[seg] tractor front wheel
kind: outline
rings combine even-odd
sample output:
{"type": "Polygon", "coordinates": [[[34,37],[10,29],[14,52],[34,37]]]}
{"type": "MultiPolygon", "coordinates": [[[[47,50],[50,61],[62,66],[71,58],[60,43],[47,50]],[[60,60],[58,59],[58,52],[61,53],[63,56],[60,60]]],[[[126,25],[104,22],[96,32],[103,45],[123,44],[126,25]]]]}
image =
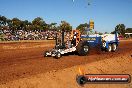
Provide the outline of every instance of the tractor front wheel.
{"type": "Polygon", "coordinates": [[[61,53],[60,52],[56,52],[56,54],[55,58],[57,59],[61,58],[61,53]]]}
{"type": "Polygon", "coordinates": [[[44,52],[44,57],[47,57],[49,55],[47,53],[49,52],[47,51],[44,52]]]}
{"type": "Polygon", "coordinates": [[[112,52],[115,52],[117,50],[117,46],[114,42],[112,45],[112,52]]]}

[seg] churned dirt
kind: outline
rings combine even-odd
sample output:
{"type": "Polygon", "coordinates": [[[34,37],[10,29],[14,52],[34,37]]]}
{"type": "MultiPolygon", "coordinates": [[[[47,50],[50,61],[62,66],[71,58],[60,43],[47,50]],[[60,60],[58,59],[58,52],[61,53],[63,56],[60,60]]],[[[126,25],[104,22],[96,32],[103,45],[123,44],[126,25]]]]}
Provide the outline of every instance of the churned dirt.
{"type": "MultiPolygon", "coordinates": [[[[23,43],[25,42],[19,43],[1,43],[0,46],[0,87],[5,88],[5,87],[20,88],[76,88],[81,87],[76,82],[76,76],[78,73],[78,67],[81,66],[84,68],[86,73],[90,73],[97,74],[97,73],[104,74],[110,73],[117,74],[127,74],[125,73],[132,75],[132,65],[131,67],[132,59],[132,40],[121,40],[120,43],[119,48],[117,52],[101,52],[98,48],[94,49],[91,49],[91,50],[88,56],[68,55],[62,56],[62,58],[60,59],[55,59],[52,57],[43,57],[43,52],[48,49],[52,49],[54,45],[53,42],[33,42],[27,43],[29,42],[23,43]]],[[[131,88],[132,84],[128,84],[87,84],[83,86],[86,88],[131,88]]]]}

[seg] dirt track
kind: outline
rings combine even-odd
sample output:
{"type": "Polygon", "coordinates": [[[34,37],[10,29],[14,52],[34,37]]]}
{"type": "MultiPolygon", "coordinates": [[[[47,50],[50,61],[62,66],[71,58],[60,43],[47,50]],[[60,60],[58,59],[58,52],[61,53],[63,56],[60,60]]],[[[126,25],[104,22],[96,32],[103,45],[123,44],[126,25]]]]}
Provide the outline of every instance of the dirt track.
{"type": "Polygon", "coordinates": [[[0,48],[0,84],[3,84],[17,79],[29,77],[40,73],[44,73],[49,71],[62,69],[70,67],[77,65],[90,63],[103,60],[120,56],[123,56],[129,53],[131,56],[132,54],[132,41],[129,41],[125,40],[120,42],[119,51],[110,53],[102,52],[100,52],[96,50],[91,50],[89,56],[82,56],[74,55],[64,56],[60,59],[59,60],[48,57],[46,58],[43,57],[43,51],[45,50],[53,47],[53,44],[48,43],[48,44],[42,42],[36,43],[11,43],[13,44],[8,43],[4,44],[0,44],[1,47],[0,48]]]}

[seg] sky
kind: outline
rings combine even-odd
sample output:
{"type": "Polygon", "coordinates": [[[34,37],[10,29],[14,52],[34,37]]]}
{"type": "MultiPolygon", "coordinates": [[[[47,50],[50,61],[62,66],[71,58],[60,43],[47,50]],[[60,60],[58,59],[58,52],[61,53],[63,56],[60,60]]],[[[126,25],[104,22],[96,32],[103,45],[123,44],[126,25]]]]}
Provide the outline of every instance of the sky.
{"type": "Polygon", "coordinates": [[[5,16],[8,18],[12,19],[12,18],[16,17],[22,20],[27,20],[31,21],[35,18],[38,17],[42,17],[46,23],[56,22],[56,23],[60,24],[61,21],[64,20],[70,23],[73,27],[74,30],[79,24],[88,23],[90,19],[94,20],[95,26],[95,30],[99,32],[109,32],[113,31],[116,25],[119,24],[125,24],[126,28],[132,28],[132,0],[0,0],[0,15],[5,16]],[[90,3],[90,5],[87,4],[90,3]]]}

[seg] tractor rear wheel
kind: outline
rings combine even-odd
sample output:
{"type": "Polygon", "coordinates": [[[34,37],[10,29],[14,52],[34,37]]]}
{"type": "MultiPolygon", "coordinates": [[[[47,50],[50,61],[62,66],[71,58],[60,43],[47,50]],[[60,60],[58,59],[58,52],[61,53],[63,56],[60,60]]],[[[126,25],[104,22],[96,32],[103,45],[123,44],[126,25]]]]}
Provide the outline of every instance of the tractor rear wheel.
{"type": "Polygon", "coordinates": [[[112,51],[112,47],[111,44],[109,44],[107,49],[106,50],[107,52],[111,52],[112,51]]]}
{"type": "Polygon", "coordinates": [[[89,46],[87,42],[88,41],[80,41],[78,45],[77,46],[77,51],[80,56],[86,56],[88,54],[89,50],[89,46]]]}
{"type": "Polygon", "coordinates": [[[114,42],[112,45],[112,52],[115,52],[117,50],[117,46],[114,42]]]}

